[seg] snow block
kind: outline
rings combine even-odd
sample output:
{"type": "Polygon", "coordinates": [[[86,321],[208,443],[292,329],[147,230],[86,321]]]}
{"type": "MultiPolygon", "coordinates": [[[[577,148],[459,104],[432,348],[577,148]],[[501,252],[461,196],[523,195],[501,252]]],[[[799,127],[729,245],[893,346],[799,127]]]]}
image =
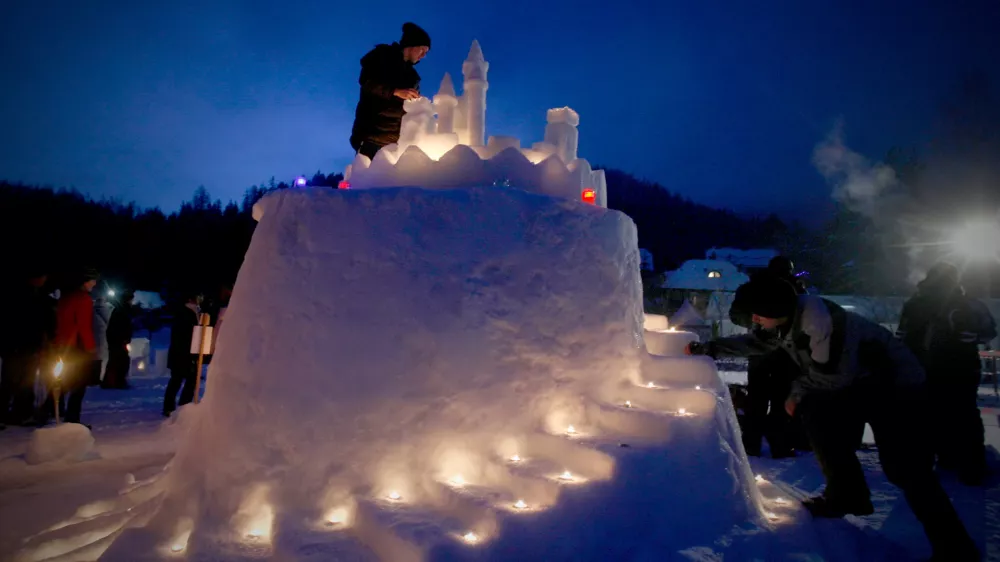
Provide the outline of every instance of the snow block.
{"type": "Polygon", "coordinates": [[[57,462],[77,462],[99,458],[94,446],[95,441],[90,431],[86,426],[75,423],[64,423],[49,427],[39,428],[32,433],[25,455],[26,462],[32,465],[57,462]]]}
{"type": "Polygon", "coordinates": [[[734,413],[712,363],[701,358],[650,356],[642,345],[643,315],[636,228],[628,217],[616,211],[501,187],[464,187],[460,189],[286,190],[268,195],[256,205],[260,221],[241,270],[210,369],[205,398],[192,413],[154,517],[125,529],[101,560],[153,560],[175,548],[187,559],[381,560],[611,560],[676,558],[679,551],[712,543],[737,529],[751,529],[760,521],[759,499],[735,429],[734,413]]]}

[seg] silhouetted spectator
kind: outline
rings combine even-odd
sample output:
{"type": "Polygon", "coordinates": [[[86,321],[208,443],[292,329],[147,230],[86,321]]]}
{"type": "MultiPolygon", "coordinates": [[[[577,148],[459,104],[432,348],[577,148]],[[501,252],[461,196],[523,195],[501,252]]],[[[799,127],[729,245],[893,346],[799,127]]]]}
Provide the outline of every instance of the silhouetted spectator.
{"type": "Polygon", "coordinates": [[[54,335],[55,323],[55,301],[46,293],[47,274],[42,267],[27,272],[7,296],[7,303],[2,309],[3,318],[0,322],[0,358],[2,362],[0,369],[0,423],[26,424],[34,417],[34,387],[36,376],[42,366],[44,353],[54,335]]]}
{"type": "Polygon", "coordinates": [[[197,376],[196,359],[190,352],[194,329],[199,320],[201,295],[190,294],[183,304],[174,308],[171,326],[170,348],[168,352],[168,367],[171,372],[164,399],[163,415],[168,416],[175,410],[178,404],[182,406],[193,401],[197,376]],[[178,390],[181,392],[180,400],[176,403],[178,390]]]}
{"type": "Polygon", "coordinates": [[[106,335],[108,350],[108,361],[101,387],[111,389],[123,389],[128,388],[127,378],[131,362],[128,347],[131,342],[133,333],[133,306],[134,292],[126,291],[122,296],[120,301],[113,309],[108,325],[106,335]]]}
{"type": "Polygon", "coordinates": [[[99,377],[103,379],[104,373],[108,359],[108,344],[106,336],[106,332],[112,311],[112,307],[108,300],[104,294],[98,294],[94,300],[93,332],[97,349],[96,355],[101,364],[99,368],[99,377]]]}
{"type": "Polygon", "coordinates": [[[926,371],[929,389],[935,401],[933,446],[940,468],[957,470],[960,480],[967,485],[982,485],[987,473],[984,426],[978,406],[978,392],[981,376],[981,365],[977,344],[989,342],[996,336],[996,324],[988,309],[978,300],[968,297],[960,283],[960,272],[953,264],[939,263],[932,268],[918,285],[918,293],[904,304],[897,333],[918,358],[926,371]]]}

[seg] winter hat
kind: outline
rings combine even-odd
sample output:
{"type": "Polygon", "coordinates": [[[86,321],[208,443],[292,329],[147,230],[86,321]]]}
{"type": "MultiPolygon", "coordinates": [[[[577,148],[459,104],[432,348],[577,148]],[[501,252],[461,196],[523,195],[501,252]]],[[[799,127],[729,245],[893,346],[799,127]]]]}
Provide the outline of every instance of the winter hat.
{"type": "Polygon", "coordinates": [[[755,278],[748,284],[747,307],[750,313],[764,318],[775,319],[790,317],[794,315],[797,306],[798,296],[792,284],[785,280],[775,277],[768,276],[755,278]]]}
{"type": "Polygon", "coordinates": [[[411,22],[403,23],[402,29],[403,34],[399,44],[403,47],[414,47],[425,46],[430,48],[431,44],[431,40],[427,32],[417,25],[411,22]]]}
{"type": "Polygon", "coordinates": [[[779,255],[771,259],[768,264],[767,269],[770,272],[778,275],[790,277],[794,275],[794,264],[788,257],[779,255]]]}

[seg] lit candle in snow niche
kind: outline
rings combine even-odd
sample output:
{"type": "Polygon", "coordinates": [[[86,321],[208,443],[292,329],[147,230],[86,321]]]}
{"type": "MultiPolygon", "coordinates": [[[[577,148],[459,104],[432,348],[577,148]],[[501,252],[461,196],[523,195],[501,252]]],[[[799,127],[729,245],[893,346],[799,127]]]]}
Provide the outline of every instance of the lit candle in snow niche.
{"type": "Polygon", "coordinates": [[[653,382],[648,382],[646,386],[648,387],[646,388],[655,388],[655,386],[653,382]]]}
{"type": "Polygon", "coordinates": [[[515,508],[520,509],[524,509],[528,506],[527,505],[524,501],[519,499],[514,505],[515,508]]]}
{"type": "Polygon", "coordinates": [[[261,537],[264,533],[263,529],[255,528],[249,531],[248,536],[252,538],[257,538],[261,537]]]}
{"type": "Polygon", "coordinates": [[[184,550],[184,545],[179,543],[175,543],[177,544],[172,545],[170,550],[175,553],[178,553],[184,550]]]}
{"type": "Polygon", "coordinates": [[[632,405],[630,401],[628,400],[626,400],[625,403],[625,407],[628,408],[632,408],[632,405]]]}
{"type": "Polygon", "coordinates": [[[339,525],[344,523],[347,519],[347,510],[344,508],[337,508],[332,510],[327,514],[326,519],[329,524],[334,525],[339,525]]]}
{"type": "Polygon", "coordinates": [[[574,426],[573,425],[569,425],[567,428],[566,433],[572,435],[572,434],[576,434],[576,430],[574,426]]]}
{"type": "Polygon", "coordinates": [[[759,474],[758,474],[754,476],[756,482],[760,483],[764,481],[764,478],[759,474]]]}
{"type": "Polygon", "coordinates": [[[569,481],[573,480],[573,475],[567,470],[559,476],[560,479],[569,481]]]}
{"type": "Polygon", "coordinates": [[[391,491],[388,495],[389,500],[397,501],[401,499],[401,495],[399,493],[395,491],[391,491]]]}
{"type": "Polygon", "coordinates": [[[145,368],[145,363],[142,361],[140,361],[137,366],[137,367],[139,371],[143,371],[145,368]]]}
{"type": "Polygon", "coordinates": [[[683,416],[684,415],[686,415],[686,409],[684,408],[679,408],[678,413],[683,416]]]}
{"type": "Polygon", "coordinates": [[[460,487],[464,486],[467,483],[461,475],[454,475],[450,480],[450,482],[453,486],[460,487]]]}
{"type": "Polygon", "coordinates": [[[514,455],[510,457],[510,461],[516,463],[521,461],[522,460],[520,456],[516,454],[514,454],[514,455]]]}
{"type": "Polygon", "coordinates": [[[777,504],[780,505],[784,505],[786,502],[787,501],[783,498],[780,497],[775,500],[776,505],[777,504]]]}
{"type": "Polygon", "coordinates": [[[700,385],[696,385],[695,388],[697,390],[701,390],[701,386],[700,385]]]}
{"type": "Polygon", "coordinates": [[[469,544],[473,544],[477,543],[479,539],[477,535],[472,532],[468,532],[463,536],[463,540],[469,544]]]}

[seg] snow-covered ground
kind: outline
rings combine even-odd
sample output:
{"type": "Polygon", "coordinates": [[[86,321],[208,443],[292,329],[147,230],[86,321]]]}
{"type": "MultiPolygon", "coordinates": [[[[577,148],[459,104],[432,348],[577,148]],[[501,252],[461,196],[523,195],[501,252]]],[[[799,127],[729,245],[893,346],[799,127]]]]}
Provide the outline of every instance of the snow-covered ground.
{"type": "MultiPolygon", "coordinates": [[[[162,419],[159,412],[167,378],[132,378],[133,388],[125,391],[89,389],[84,409],[84,421],[92,425],[100,458],[73,464],[29,466],[23,458],[33,430],[14,427],[0,433],[0,548],[0,560],[11,559],[26,539],[73,516],[79,508],[114,497],[132,481],[159,473],[171,458],[177,444],[174,423],[162,419]]],[[[746,555],[731,559],[806,560],[918,560],[929,555],[920,527],[896,488],[887,482],[879,466],[875,449],[858,452],[873,492],[876,512],[873,516],[833,521],[813,521],[794,501],[821,489],[822,476],[813,457],[808,454],[792,459],[751,458],[754,472],[763,478],[759,485],[766,507],[778,517],[772,535],[767,540],[750,530],[735,529],[731,536],[716,537],[717,541],[744,544],[738,551],[746,555]]],[[[994,478],[986,489],[965,488],[950,474],[941,475],[945,486],[987,560],[1000,560],[1000,484],[994,478]]],[[[994,448],[1000,446],[1000,430],[997,426],[997,410],[984,408],[988,439],[994,448]]],[[[709,541],[703,549],[688,551],[687,560],[718,560],[719,546],[709,541]]],[[[657,461],[651,458],[637,464],[647,470],[642,477],[669,479],[670,473],[656,473],[657,461]]],[[[721,376],[731,382],[745,381],[745,373],[726,371],[721,376]]],[[[983,387],[984,402],[993,401],[992,388],[983,387]]],[[[690,513],[692,519],[712,518],[711,513],[690,513]]],[[[649,509],[636,499],[637,510],[649,509]]],[[[605,536],[601,541],[615,541],[614,536],[605,536]]],[[[668,503],[655,508],[671,510],[668,503]]],[[[553,534],[548,540],[559,541],[553,534]]]]}

